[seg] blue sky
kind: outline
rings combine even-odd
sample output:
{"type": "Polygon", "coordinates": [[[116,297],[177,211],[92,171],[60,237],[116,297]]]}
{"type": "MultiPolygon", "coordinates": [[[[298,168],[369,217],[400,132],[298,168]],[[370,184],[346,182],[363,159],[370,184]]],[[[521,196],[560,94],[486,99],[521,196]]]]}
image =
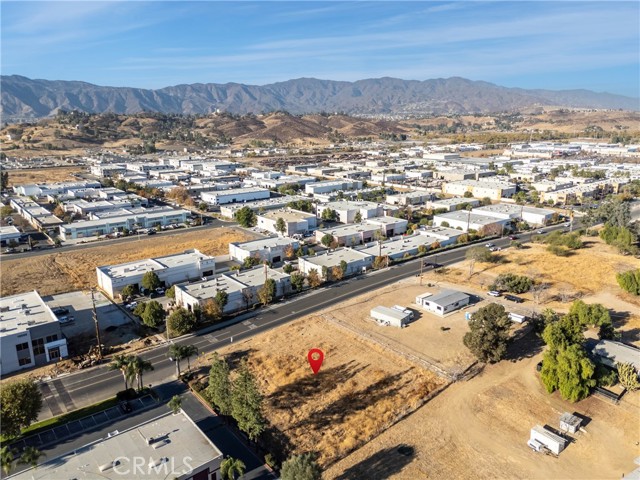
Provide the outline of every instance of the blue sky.
{"type": "Polygon", "coordinates": [[[640,93],[640,2],[522,1],[433,2],[429,1],[318,2],[288,1],[104,2],[82,1],[61,2],[1,1],[1,73],[54,80],[81,80],[101,85],[157,88],[186,83],[217,83],[236,82],[260,85],[302,77],[349,81],[387,76],[417,80],[457,76],[513,87],[557,89],[583,88],[638,97],[640,93]]]}

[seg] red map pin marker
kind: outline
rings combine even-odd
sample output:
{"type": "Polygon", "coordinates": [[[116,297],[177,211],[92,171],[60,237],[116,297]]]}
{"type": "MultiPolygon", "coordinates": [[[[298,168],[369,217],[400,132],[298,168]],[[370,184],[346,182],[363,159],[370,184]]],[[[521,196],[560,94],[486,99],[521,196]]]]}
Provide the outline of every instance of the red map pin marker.
{"type": "Polygon", "coordinates": [[[315,348],[308,351],[308,361],[314,374],[318,373],[322,365],[324,358],[324,353],[319,349],[315,348]]]}

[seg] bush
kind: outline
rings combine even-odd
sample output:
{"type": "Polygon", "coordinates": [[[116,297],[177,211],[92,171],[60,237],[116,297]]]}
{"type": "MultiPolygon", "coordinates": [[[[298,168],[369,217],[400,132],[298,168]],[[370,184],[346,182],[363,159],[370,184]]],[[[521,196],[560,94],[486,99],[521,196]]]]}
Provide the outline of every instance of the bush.
{"type": "Polygon", "coordinates": [[[600,387],[610,387],[615,385],[618,381],[618,375],[616,370],[609,369],[601,364],[597,364],[595,370],[594,377],[596,380],[596,385],[600,387]]]}
{"type": "Polygon", "coordinates": [[[491,290],[507,291],[513,293],[524,293],[530,290],[534,282],[532,279],[526,276],[518,275],[508,273],[498,275],[494,284],[490,286],[491,290]]]}
{"type": "Polygon", "coordinates": [[[620,287],[624,290],[634,295],[640,295],[640,269],[636,269],[621,273],[616,275],[616,279],[620,287]]]}
{"type": "Polygon", "coordinates": [[[137,398],[137,393],[135,389],[133,388],[128,388],[130,389],[119,391],[116,395],[116,397],[118,401],[124,401],[131,400],[137,398]]]}

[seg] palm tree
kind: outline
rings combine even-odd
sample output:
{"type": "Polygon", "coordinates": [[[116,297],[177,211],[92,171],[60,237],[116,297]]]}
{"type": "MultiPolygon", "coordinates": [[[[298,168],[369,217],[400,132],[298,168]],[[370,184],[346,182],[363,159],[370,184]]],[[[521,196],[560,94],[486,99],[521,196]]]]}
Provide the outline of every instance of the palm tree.
{"type": "Polygon", "coordinates": [[[12,469],[16,460],[16,451],[8,446],[5,445],[1,448],[0,453],[1,467],[3,471],[7,476],[12,469]]]}
{"type": "Polygon", "coordinates": [[[181,408],[182,400],[180,396],[178,395],[174,395],[168,403],[169,408],[172,410],[174,414],[176,414],[180,412],[181,408]]]}
{"type": "Polygon", "coordinates": [[[198,351],[198,348],[194,345],[184,345],[183,347],[183,351],[184,357],[182,358],[186,358],[188,363],[188,370],[190,370],[190,357],[194,355],[197,355],[198,351]]]}
{"type": "Polygon", "coordinates": [[[240,460],[232,457],[228,457],[221,462],[221,475],[223,479],[230,480],[235,480],[236,476],[236,472],[240,476],[242,476],[245,470],[245,464],[240,460]]]}
{"type": "Polygon", "coordinates": [[[131,376],[129,372],[130,356],[122,355],[115,355],[112,362],[111,362],[108,367],[110,371],[116,370],[120,370],[123,376],[124,381],[125,385],[125,390],[128,390],[129,386],[129,381],[130,376],[131,376]]]}
{"type": "Polygon", "coordinates": [[[169,348],[168,352],[169,356],[176,364],[176,374],[179,379],[181,374],[180,365],[180,361],[185,358],[184,353],[184,346],[177,344],[172,344],[169,348]]]}
{"type": "Polygon", "coordinates": [[[40,451],[36,448],[31,446],[27,446],[23,451],[19,461],[20,464],[30,465],[35,468],[38,464],[39,459],[46,455],[40,451]]]}
{"type": "Polygon", "coordinates": [[[135,377],[137,382],[138,391],[141,391],[143,387],[143,373],[146,371],[151,371],[155,369],[150,362],[146,360],[139,356],[129,356],[130,360],[128,368],[129,373],[131,377],[135,377]]]}

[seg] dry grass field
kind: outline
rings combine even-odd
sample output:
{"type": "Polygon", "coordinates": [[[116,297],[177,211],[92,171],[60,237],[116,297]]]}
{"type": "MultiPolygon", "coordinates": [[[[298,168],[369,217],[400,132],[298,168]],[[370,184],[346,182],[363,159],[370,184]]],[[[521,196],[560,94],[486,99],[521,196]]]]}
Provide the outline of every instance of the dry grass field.
{"type": "Polygon", "coordinates": [[[2,261],[2,279],[0,287],[0,295],[5,296],[35,289],[43,296],[88,288],[96,283],[96,274],[95,270],[97,266],[124,263],[135,260],[172,254],[195,248],[206,254],[213,255],[227,254],[229,242],[242,241],[254,238],[247,232],[239,228],[219,228],[184,232],[168,235],[157,235],[151,238],[143,237],[139,240],[121,242],[117,241],[100,246],[44,255],[40,255],[29,258],[2,261]]]}
{"type": "Polygon", "coordinates": [[[72,174],[82,172],[83,168],[79,166],[72,166],[68,167],[59,167],[32,169],[16,170],[9,170],[9,186],[47,182],[50,183],[55,182],[70,181],[77,180],[72,174]]]}
{"type": "Polygon", "coordinates": [[[246,358],[259,383],[266,400],[266,416],[294,452],[318,451],[320,463],[325,467],[386,430],[401,417],[421,406],[429,395],[445,385],[445,381],[434,374],[360,337],[349,332],[320,316],[310,316],[246,341],[235,343],[219,352],[228,359],[246,358]],[[312,348],[321,348],[326,356],[319,375],[313,375],[307,361],[307,352],[312,348]]]}
{"type": "Polygon", "coordinates": [[[593,396],[574,405],[561,399],[557,394],[550,395],[545,392],[535,370],[540,355],[516,363],[504,362],[486,367],[483,373],[469,381],[456,383],[417,411],[326,471],[323,479],[354,480],[364,478],[379,478],[403,480],[426,479],[616,479],[636,468],[633,461],[640,453],[640,429],[638,419],[640,392],[628,393],[617,406],[593,396]],[[565,411],[578,413],[591,419],[584,431],[572,436],[575,440],[556,458],[535,453],[526,445],[531,427],[540,424],[557,428],[559,415],[565,411]],[[414,452],[409,456],[400,455],[397,448],[404,445],[414,452]],[[369,476],[375,471],[377,476],[369,476]]]}

